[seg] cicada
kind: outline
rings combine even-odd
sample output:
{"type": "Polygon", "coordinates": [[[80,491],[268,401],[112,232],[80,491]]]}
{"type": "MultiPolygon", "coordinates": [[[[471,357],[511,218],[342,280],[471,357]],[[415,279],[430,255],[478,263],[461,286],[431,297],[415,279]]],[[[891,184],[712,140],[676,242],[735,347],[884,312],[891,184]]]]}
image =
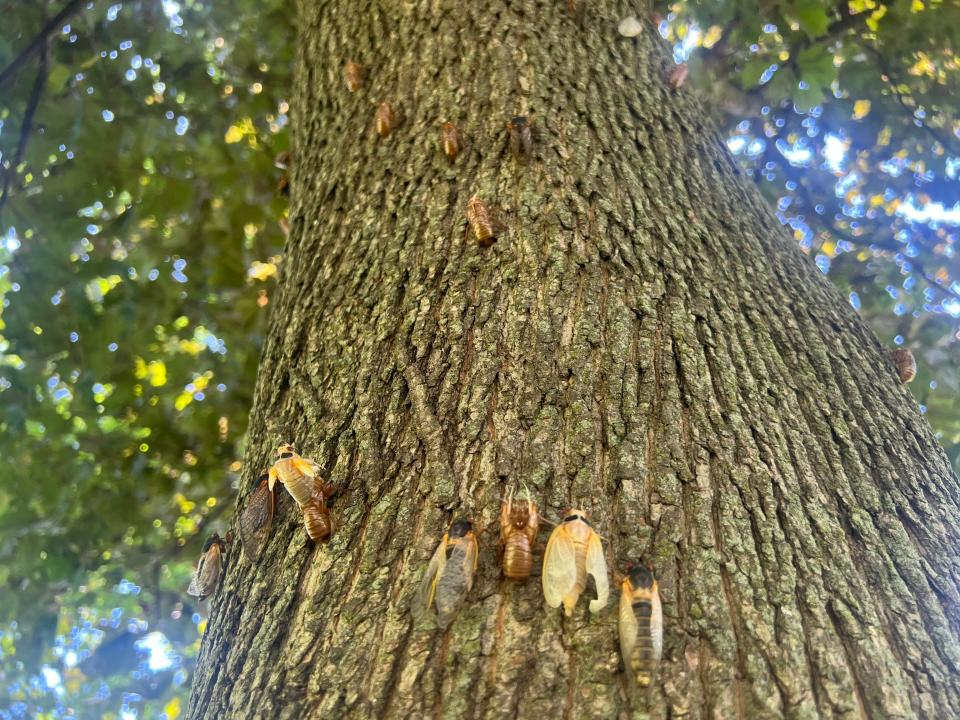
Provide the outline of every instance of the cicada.
{"type": "Polygon", "coordinates": [[[244,553],[253,561],[258,560],[271,530],[274,515],[275,495],[270,482],[268,472],[264,472],[254,481],[253,490],[241,515],[238,524],[239,534],[244,553]]]}
{"type": "Polygon", "coordinates": [[[435,611],[438,627],[446,630],[472,586],[477,566],[478,550],[477,536],[472,522],[466,519],[460,519],[455,521],[444,535],[433,556],[422,580],[414,604],[414,614],[420,618],[435,611]]]}
{"type": "Polygon", "coordinates": [[[671,72],[668,81],[672,90],[679,90],[685,83],[690,69],[686,63],[682,63],[675,66],[671,72]]]}
{"type": "Polygon", "coordinates": [[[524,500],[514,500],[512,488],[501,507],[500,518],[500,537],[503,550],[502,562],[504,575],[510,579],[525,580],[530,576],[533,560],[533,547],[535,543],[540,521],[537,504],[528,497],[524,500]]]}
{"type": "Polygon", "coordinates": [[[344,77],[347,88],[350,92],[354,92],[362,87],[365,77],[365,71],[362,65],[354,61],[350,61],[346,63],[344,70],[344,77]]]}
{"type": "Polygon", "coordinates": [[[496,228],[489,209],[479,197],[475,195],[467,204],[466,214],[468,222],[479,246],[483,248],[489,248],[496,240],[496,228]]]}
{"type": "Polygon", "coordinates": [[[516,116],[507,122],[507,126],[509,137],[509,142],[511,151],[515,158],[519,160],[524,160],[531,154],[532,144],[532,130],[531,125],[527,117],[523,116],[516,116]]]}
{"type": "Polygon", "coordinates": [[[900,381],[904,384],[910,383],[915,379],[917,372],[917,365],[916,360],[912,352],[909,348],[897,348],[890,351],[890,356],[896,367],[900,381]]]}
{"type": "Polygon", "coordinates": [[[393,130],[397,123],[397,112],[393,105],[388,101],[384,101],[378,107],[376,114],[376,131],[382,137],[387,137],[393,130]]]}
{"type": "Polygon", "coordinates": [[[651,682],[662,653],[663,635],[663,620],[657,582],[651,567],[640,564],[629,566],[627,576],[622,580],[619,613],[619,630],[621,651],[625,669],[632,674],[638,686],[647,687],[651,682]]]}
{"type": "Polygon", "coordinates": [[[547,604],[553,608],[559,607],[562,602],[566,616],[571,616],[579,597],[590,584],[596,596],[590,600],[589,608],[594,614],[607,605],[609,595],[609,584],[607,568],[600,537],[592,528],[585,512],[577,509],[571,509],[566,513],[562,523],[553,530],[549,539],[543,562],[542,585],[547,604]]]}
{"type": "Polygon", "coordinates": [[[454,162],[460,151],[462,143],[460,134],[458,128],[451,122],[444,122],[441,127],[441,145],[444,153],[450,162],[454,162]]]}
{"type": "Polygon", "coordinates": [[[268,472],[268,486],[271,491],[277,481],[281,482],[297,503],[303,515],[305,528],[309,537],[314,540],[321,541],[327,539],[332,529],[332,524],[329,511],[326,506],[326,501],[332,494],[332,487],[324,484],[319,475],[317,464],[313,461],[299,456],[291,444],[283,444],[277,450],[278,459],[268,472]]]}
{"type": "Polygon", "coordinates": [[[202,601],[214,593],[219,583],[223,568],[226,549],[226,542],[217,533],[213,533],[206,541],[203,547],[200,561],[194,571],[187,591],[189,595],[197,597],[202,601]]]}

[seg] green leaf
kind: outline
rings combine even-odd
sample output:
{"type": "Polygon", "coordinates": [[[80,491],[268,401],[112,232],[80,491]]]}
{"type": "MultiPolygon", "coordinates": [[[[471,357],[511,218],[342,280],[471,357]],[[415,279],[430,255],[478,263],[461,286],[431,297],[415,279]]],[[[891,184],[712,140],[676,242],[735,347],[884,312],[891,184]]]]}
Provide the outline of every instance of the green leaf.
{"type": "Polygon", "coordinates": [[[813,39],[826,33],[830,23],[825,6],[818,0],[801,0],[790,7],[790,12],[800,24],[802,29],[813,39]]]}
{"type": "Polygon", "coordinates": [[[810,87],[828,88],[836,78],[837,70],[833,62],[833,55],[822,45],[816,45],[801,52],[796,59],[801,72],[801,79],[807,82],[810,87]]]}
{"type": "Polygon", "coordinates": [[[741,72],[741,83],[744,88],[751,88],[757,86],[763,73],[770,67],[771,63],[768,59],[757,58],[747,63],[741,72]]]}

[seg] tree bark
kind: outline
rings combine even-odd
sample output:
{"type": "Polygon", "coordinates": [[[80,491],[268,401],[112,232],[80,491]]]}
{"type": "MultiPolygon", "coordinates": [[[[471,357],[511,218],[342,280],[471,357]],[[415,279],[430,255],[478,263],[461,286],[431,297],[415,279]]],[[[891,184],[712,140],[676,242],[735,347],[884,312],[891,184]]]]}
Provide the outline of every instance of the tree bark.
{"type": "MultiPolygon", "coordinates": [[[[669,52],[651,24],[634,40],[616,33],[633,4],[588,0],[582,24],[557,0],[302,2],[290,239],[257,384],[239,508],[279,441],[291,439],[343,490],[331,505],[337,526],[328,546],[309,542],[290,496],[280,489],[273,536],[256,565],[233,550],[224,584],[214,599],[192,691],[189,718],[658,718],[959,717],[960,491],[944,454],[874,335],[799,250],[731,159],[691,90],[668,88],[669,52]],[[650,692],[630,692],[618,658],[616,598],[594,618],[581,605],[569,620],[544,606],[538,577],[517,585],[500,577],[495,526],[501,496],[522,481],[554,521],[571,505],[591,511],[613,571],[642,556],[654,563],[664,605],[666,649],[650,692]],[[477,582],[447,633],[414,621],[408,607],[431,554],[453,516],[470,515],[483,527],[477,582]],[[465,204],[475,193],[499,209],[507,228],[492,248],[482,250],[466,231],[465,204]],[[524,113],[534,126],[533,157],[525,164],[510,157],[504,123],[524,113]],[[439,150],[440,122],[456,122],[468,146],[452,166],[439,150]],[[404,121],[384,140],[373,132],[375,108],[385,99],[401,110],[404,121]],[[341,75],[348,59],[366,65],[366,85],[351,94],[341,75]]],[[[548,527],[536,545],[539,564],[548,527]]]]}

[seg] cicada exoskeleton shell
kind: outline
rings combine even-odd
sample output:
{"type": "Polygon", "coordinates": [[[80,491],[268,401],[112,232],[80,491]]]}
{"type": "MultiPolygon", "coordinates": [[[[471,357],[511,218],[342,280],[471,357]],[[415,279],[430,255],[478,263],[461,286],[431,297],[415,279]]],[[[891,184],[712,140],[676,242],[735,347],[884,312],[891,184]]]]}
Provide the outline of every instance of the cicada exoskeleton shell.
{"type": "Polygon", "coordinates": [[[676,90],[680,89],[685,83],[689,73],[689,68],[686,63],[682,63],[675,66],[671,72],[668,81],[671,89],[676,90]]]}
{"type": "Polygon", "coordinates": [[[309,537],[316,541],[325,541],[332,531],[333,525],[330,513],[326,503],[332,492],[331,486],[325,485],[319,475],[318,465],[312,460],[300,456],[291,444],[283,444],[277,451],[278,459],[269,472],[270,483],[281,482],[296,502],[303,515],[305,528],[309,537]]]}
{"type": "Polygon", "coordinates": [[[201,601],[213,594],[219,584],[223,568],[226,550],[226,543],[217,533],[213,533],[205,542],[198,565],[194,571],[187,593],[192,596],[198,597],[201,601]]]}
{"type": "Polygon", "coordinates": [[[398,114],[396,109],[392,103],[385,101],[378,106],[375,117],[376,132],[383,138],[387,137],[394,129],[398,120],[398,114]]]}
{"type": "Polygon", "coordinates": [[[898,376],[901,382],[905,384],[912,382],[915,378],[917,373],[917,365],[915,357],[909,348],[897,348],[889,352],[891,357],[897,370],[898,376]]]}
{"type": "Polygon", "coordinates": [[[353,61],[348,61],[344,68],[344,79],[347,87],[350,92],[355,92],[360,89],[363,85],[365,77],[365,71],[362,65],[353,61]]]}
{"type": "Polygon", "coordinates": [[[444,153],[447,158],[451,163],[455,161],[461,149],[462,143],[460,134],[458,128],[452,122],[444,122],[441,127],[441,146],[444,153]]]}
{"type": "Polygon", "coordinates": [[[466,213],[468,222],[479,246],[483,248],[489,248],[496,240],[496,229],[490,211],[487,206],[478,196],[474,196],[468,203],[466,213]]]}
{"type": "Polygon", "coordinates": [[[500,536],[503,553],[502,558],[503,573],[508,579],[525,580],[530,576],[533,564],[533,549],[539,527],[539,516],[537,504],[529,499],[514,499],[512,490],[501,506],[500,519],[500,536]]]}
{"type": "Polygon", "coordinates": [[[333,486],[324,485],[320,479],[316,477],[314,495],[308,503],[304,504],[301,508],[303,514],[304,524],[307,534],[311,539],[317,542],[325,542],[332,533],[334,526],[331,514],[327,505],[327,501],[333,493],[333,486]]]}

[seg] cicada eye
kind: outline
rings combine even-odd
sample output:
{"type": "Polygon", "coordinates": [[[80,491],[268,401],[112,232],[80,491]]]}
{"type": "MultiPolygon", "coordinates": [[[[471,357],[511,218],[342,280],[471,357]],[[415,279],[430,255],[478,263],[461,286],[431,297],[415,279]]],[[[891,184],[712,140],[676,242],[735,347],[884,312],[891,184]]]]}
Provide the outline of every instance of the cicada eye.
{"type": "Polygon", "coordinates": [[[454,522],[451,526],[449,532],[449,537],[456,538],[463,537],[472,530],[472,524],[469,520],[461,519],[454,522]]]}

